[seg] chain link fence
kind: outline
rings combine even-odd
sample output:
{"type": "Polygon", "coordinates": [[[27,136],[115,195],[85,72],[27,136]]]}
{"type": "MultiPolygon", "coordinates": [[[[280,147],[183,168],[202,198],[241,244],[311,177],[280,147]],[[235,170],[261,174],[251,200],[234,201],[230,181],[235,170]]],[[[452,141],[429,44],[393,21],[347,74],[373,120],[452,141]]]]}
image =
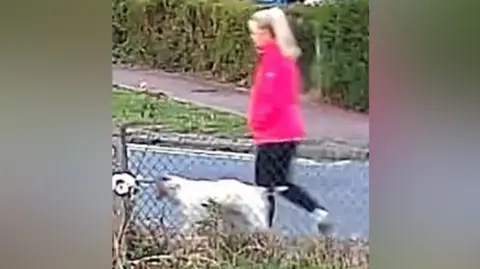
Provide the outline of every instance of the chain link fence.
{"type": "MultiPolygon", "coordinates": [[[[167,199],[159,198],[158,186],[148,182],[158,179],[165,174],[175,174],[194,179],[210,179],[235,178],[248,183],[254,183],[254,158],[252,154],[227,152],[165,146],[153,146],[129,143],[125,126],[114,132],[112,152],[115,151],[112,167],[113,171],[129,171],[145,180],[140,186],[140,191],[131,199],[114,196],[114,247],[113,251],[114,263],[120,261],[136,264],[152,261],[163,264],[164,268],[173,268],[173,261],[167,261],[175,249],[184,249],[177,244],[195,246],[201,248],[198,244],[217,244],[210,241],[199,243],[189,238],[181,237],[178,233],[179,228],[189,221],[189,216],[182,215],[178,205],[167,199]]],[[[342,264],[365,264],[368,256],[363,238],[367,238],[369,231],[369,218],[368,161],[329,161],[321,162],[298,158],[295,162],[292,174],[292,181],[309,191],[314,197],[331,210],[335,224],[335,235],[328,244],[324,241],[316,253],[322,251],[324,259],[343,259],[342,264]],[[348,242],[342,240],[349,237],[348,242]]],[[[316,234],[315,223],[308,214],[280,196],[277,200],[277,205],[274,229],[288,238],[304,238],[316,234]]],[[[184,257],[184,267],[191,266],[184,257]]],[[[211,234],[202,238],[212,238],[211,234]]],[[[211,228],[213,224],[204,224],[211,228]]],[[[189,250],[196,253],[201,250],[189,250]]],[[[196,267],[200,268],[215,268],[213,267],[196,267]]],[[[203,263],[210,263],[204,259],[203,263]]]]}

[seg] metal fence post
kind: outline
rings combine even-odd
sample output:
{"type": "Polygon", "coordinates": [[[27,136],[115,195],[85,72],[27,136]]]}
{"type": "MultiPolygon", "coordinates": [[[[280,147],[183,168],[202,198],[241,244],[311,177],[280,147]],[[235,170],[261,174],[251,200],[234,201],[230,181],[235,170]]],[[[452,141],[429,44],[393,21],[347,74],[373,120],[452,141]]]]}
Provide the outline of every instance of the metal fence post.
{"type": "Polygon", "coordinates": [[[126,130],[127,126],[122,124],[119,128],[119,147],[118,152],[119,162],[122,170],[126,171],[127,169],[128,171],[128,159],[126,141],[126,137],[127,133],[126,130]]]}

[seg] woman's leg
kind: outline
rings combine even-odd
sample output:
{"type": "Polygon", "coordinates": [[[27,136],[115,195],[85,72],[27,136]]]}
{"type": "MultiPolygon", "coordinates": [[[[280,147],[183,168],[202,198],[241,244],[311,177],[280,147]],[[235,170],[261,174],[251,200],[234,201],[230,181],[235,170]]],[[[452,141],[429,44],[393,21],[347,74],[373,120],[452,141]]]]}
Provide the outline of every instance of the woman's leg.
{"type": "Polygon", "coordinates": [[[272,144],[264,144],[258,146],[256,150],[255,167],[255,181],[256,185],[264,187],[270,190],[267,194],[267,200],[269,204],[269,208],[267,218],[268,226],[272,228],[275,213],[276,209],[275,199],[273,193],[274,181],[275,179],[271,176],[274,175],[274,171],[272,171],[272,167],[275,167],[274,159],[271,158],[274,147],[272,147],[272,144]]]}
{"type": "Polygon", "coordinates": [[[326,232],[330,227],[327,217],[328,217],[328,210],[323,206],[319,204],[317,200],[312,197],[306,190],[291,182],[290,178],[291,174],[291,168],[293,165],[293,160],[296,154],[297,142],[284,142],[282,143],[278,143],[273,146],[275,149],[271,151],[274,160],[270,163],[275,163],[275,171],[274,182],[276,186],[288,186],[287,190],[281,193],[286,199],[304,209],[312,215],[317,222],[317,226],[322,232],[326,232]]]}

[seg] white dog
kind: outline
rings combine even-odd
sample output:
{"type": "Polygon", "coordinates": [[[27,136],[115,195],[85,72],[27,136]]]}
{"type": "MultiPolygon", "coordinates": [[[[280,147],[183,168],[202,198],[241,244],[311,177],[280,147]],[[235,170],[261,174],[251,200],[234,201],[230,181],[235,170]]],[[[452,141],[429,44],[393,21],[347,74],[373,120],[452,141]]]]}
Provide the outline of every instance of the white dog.
{"type": "MultiPolygon", "coordinates": [[[[195,227],[195,224],[204,219],[208,214],[207,206],[210,201],[219,204],[222,210],[220,218],[230,224],[233,224],[242,230],[264,230],[269,228],[268,221],[268,215],[270,208],[267,198],[267,189],[262,187],[247,183],[243,183],[236,179],[220,179],[216,180],[198,179],[191,179],[175,175],[165,175],[159,180],[157,185],[160,197],[165,197],[180,207],[181,213],[189,219],[181,229],[185,231],[195,227]]],[[[287,187],[277,187],[275,191],[285,191],[287,187]]]]}

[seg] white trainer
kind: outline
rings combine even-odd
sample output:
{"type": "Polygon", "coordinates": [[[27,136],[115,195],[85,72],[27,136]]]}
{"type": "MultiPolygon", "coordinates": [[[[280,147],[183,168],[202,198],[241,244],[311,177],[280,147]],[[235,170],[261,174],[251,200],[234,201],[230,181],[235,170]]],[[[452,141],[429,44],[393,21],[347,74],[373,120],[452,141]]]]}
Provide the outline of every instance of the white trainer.
{"type": "Polygon", "coordinates": [[[330,219],[330,215],[329,212],[321,209],[316,209],[312,214],[313,217],[317,223],[317,227],[320,233],[325,234],[330,232],[333,227],[333,225],[330,219]]]}

